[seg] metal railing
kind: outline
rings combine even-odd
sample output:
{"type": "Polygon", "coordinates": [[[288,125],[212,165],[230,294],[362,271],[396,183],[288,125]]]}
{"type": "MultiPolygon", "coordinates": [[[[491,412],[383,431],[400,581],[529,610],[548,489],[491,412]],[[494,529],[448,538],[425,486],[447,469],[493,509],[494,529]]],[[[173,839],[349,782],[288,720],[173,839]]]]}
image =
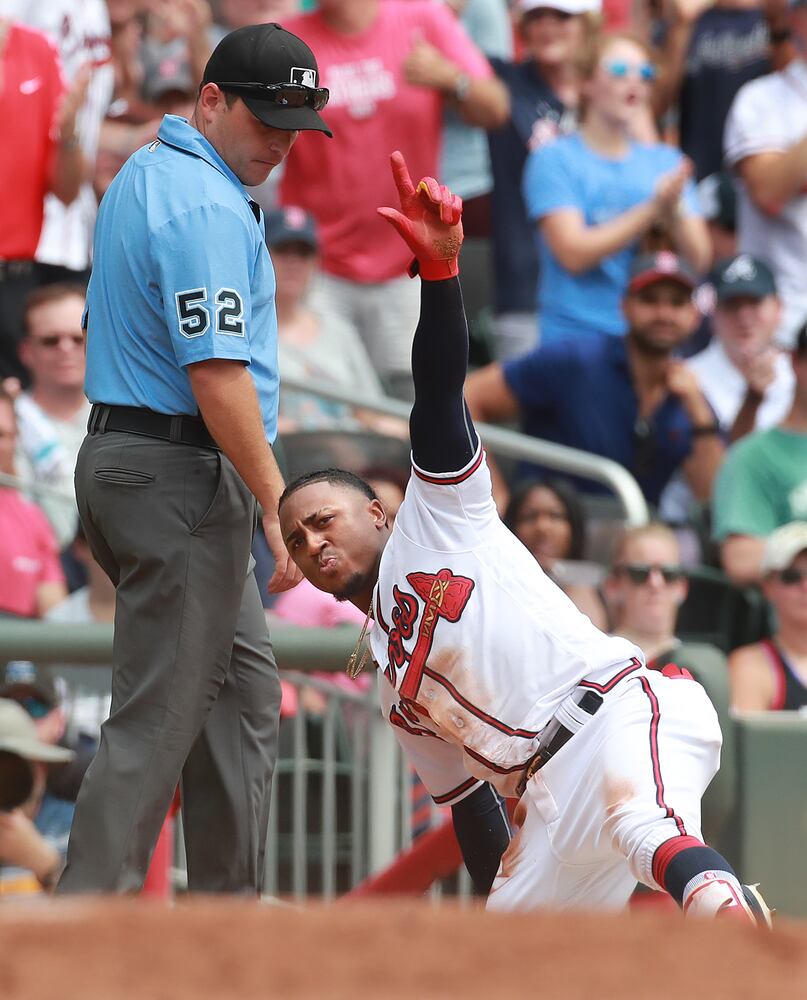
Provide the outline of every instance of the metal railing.
{"type": "MultiPolygon", "coordinates": [[[[324,629],[274,625],[271,636],[281,678],[297,692],[295,714],[281,718],[280,747],[273,785],[265,871],[265,893],[300,898],[313,893],[331,899],[387,866],[412,839],[411,769],[400,751],[391,728],[382,717],[373,684],[367,692],[339,687],[317,674],[341,671],[357,640],[357,630],[349,626],[324,629]],[[322,712],[308,711],[302,692],[308,687],[325,698],[322,712]]],[[[0,661],[23,659],[54,665],[69,687],[66,708],[90,697],[103,702],[99,686],[71,686],[70,673],[108,666],[112,659],[113,628],[108,624],[69,624],[0,619],[0,661]]],[[[184,878],[182,836],[176,838],[175,884],[181,888],[184,878]]],[[[462,877],[459,889],[467,895],[469,881],[462,877]]],[[[442,814],[433,806],[432,817],[436,823],[442,814]]]]}
{"type": "MultiPolygon", "coordinates": [[[[476,427],[484,443],[501,455],[520,460],[541,464],[566,473],[595,481],[609,488],[618,498],[624,510],[626,524],[631,527],[645,525],[649,518],[647,504],[636,480],[625,468],[615,461],[569,447],[542,440],[510,430],[483,423],[477,423],[476,427]]],[[[388,397],[366,399],[357,392],[314,379],[301,379],[284,376],[283,388],[313,394],[320,397],[386,415],[408,420],[411,405],[388,397]]]]}

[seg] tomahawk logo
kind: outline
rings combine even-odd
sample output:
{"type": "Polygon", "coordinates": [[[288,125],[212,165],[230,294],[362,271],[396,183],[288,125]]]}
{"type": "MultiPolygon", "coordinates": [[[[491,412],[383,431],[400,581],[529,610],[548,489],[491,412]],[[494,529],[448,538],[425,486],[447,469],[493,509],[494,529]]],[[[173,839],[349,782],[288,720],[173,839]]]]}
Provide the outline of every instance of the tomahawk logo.
{"type": "Polygon", "coordinates": [[[312,88],[316,88],[317,84],[317,75],[315,70],[309,68],[295,67],[291,67],[291,73],[290,82],[312,88]]]}
{"type": "Polygon", "coordinates": [[[757,274],[757,270],[753,260],[748,254],[742,254],[737,257],[727,269],[723,272],[722,279],[728,283],[733,283],[739,281],[753,281],[757,274]]]}
{"type": "Polygon", "coordinates": [[[443,568],[437,574],[416,572],[407,575],[407,580],[417,595],[425,604],[415,644],[410,655],[408,669],[400,690],[401,696],[412,699],[416,697],[425,664],[432,646],[438,621],[445,620],[454,623],[459,622],[474,589],[474,581],[466,577],[453,574],[450,569],[443,568]]]}

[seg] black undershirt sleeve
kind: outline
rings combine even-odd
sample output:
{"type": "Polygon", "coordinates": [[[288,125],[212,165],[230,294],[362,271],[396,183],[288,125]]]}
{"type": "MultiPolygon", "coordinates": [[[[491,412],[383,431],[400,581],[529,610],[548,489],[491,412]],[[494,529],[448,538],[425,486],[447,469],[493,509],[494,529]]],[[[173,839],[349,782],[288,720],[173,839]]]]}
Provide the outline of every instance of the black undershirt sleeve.
{"type": "Polygon", "coordinates": [[[477,895],[488,895],[502,856],[510,841],[510,829],[504,802],[490,785],[485,783],[452,808],[453,825],[466,867],[471,877],[477,895]]]}
{"type": "Polygon", "coordinates": [[[412,349],[412,368],[416,399],[410,416],[410,433],[414,462],[424,471],[436,473],[454,472],[463,468],[472,460],[478,445],[478,439],[463,397],[463,390],[468,364],[468,330],[459,281],[456,277],[445,281],[421,281],[421,309],[412,349]]]}

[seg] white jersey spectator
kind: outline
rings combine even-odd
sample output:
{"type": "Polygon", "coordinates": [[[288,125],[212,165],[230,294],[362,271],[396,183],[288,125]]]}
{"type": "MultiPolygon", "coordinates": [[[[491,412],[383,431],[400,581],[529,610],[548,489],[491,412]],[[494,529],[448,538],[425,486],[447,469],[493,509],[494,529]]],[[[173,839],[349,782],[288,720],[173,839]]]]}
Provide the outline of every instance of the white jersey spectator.
{"type": "MultiPolygon", "coordinates": [[[[782,319],[777,332],[777,340],[782,346],[791,347],[798,329],[807,317],[807,284],[804,280],[804,263],[807,258],[807,93],[807,65],[803,59],[796,59],[780,71],[750,82],[740,89],[729,113],[724,136],[725,159],[728,166],[735,168],[742,181],[739,194],[738,250],[748,253],[762,253],[773,271],[784,307],[782,319]]],[[[793,32],[798,39],[807,40],[807,11],[802,0],[795,0],[790,13],[793,32]]]]}
{"type": "MultiPolygon", "coordinates": [[[[764,262],[747,254],[740,254],[723,262],[714,273],[715,312],[712,319],[714,335],[708,346],[686,362],[696,377],[702,393],[713,411],[722,434],[733,442],[753,431],[765,429],[782,422],[792,404],[795,382],[792,366],[786,354],[772,346],[781,315],[781,307],[772,273],[764,262]]],[[[664,520],[679,524],[685,522],[695,501],[690,490],[681,476],[677,476],[666,489],[661,500],[660,511],[664,520]]]]}

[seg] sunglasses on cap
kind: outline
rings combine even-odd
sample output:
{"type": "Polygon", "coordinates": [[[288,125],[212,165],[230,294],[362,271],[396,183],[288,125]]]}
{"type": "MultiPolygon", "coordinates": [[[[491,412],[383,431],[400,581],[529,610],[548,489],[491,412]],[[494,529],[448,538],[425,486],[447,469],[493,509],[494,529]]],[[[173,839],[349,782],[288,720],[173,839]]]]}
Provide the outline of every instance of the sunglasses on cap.
{"type": "Polygon", "coordinates": [[[665,583],[670,584],[677,582],[684,578],[685,574],[681,567],[674,565],[650,564],[623,564],[614,568],[613,572],[615,576],[626,576],[632,584],[641,585],[647,583],[653,570],[657,570],[661,575],[665,583]]]}
{"type": "Polygon", "coordinates": [[[226,82],[210,81],[215,83],[222,89],[247,92],[257,98],[283,107],[294,108],[309,107],[316,111],[322,111],[329,101],[329,90],[325,88],[314,88],[294,83],[267,84],[255,82],[226,82]]]}
{"type": "Polygon", "coordinates": [[[632,75],[636,75],[641,80],[645,82],[652,82],[656,77],[656,68],[650,63],[645,63],[637,65],[629,63],[623,60],[608,60],[603,63],[603,67],[610,76],[615,79],[624,79],[632,75]]]}
{"type": "Polygon", "coordinates": [[[807,571],[793,567],[789,567],[777,573],[778,580],[785,586],[793,586],[801,584],[807,577],[807,571]]]}

